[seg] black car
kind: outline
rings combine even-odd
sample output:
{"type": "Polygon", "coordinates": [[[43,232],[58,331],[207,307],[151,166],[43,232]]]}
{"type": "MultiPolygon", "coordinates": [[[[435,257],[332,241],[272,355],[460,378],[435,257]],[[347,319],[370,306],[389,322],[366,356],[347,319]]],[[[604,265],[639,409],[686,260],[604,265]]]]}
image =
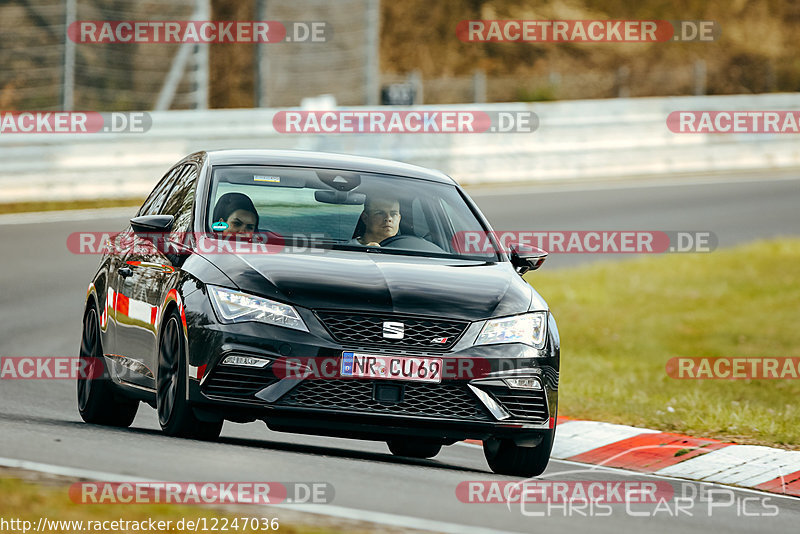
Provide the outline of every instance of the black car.
{"type": "Polygon", "coordinates": [[[78,382],[78,408],[85,422],[125,427],[131,425],[141,400],[156,408],[161,427],[168,435],[204,439],[218,438],[224,420],[243,423],[263,419],[271,430],[386,441],[393,454],[421,458],[434,457],[443,446],[467,439],[481,439],[489,466],[497,473],[532,476],[545,470],[555,435],[560,351],[557,326],[543,299],[520,275],[540,266],[547,253],[513,244],[506,250],[491,233],[491,227],[461,187],[441,172],[385,160],[301,151],[227,150],[194,153],[178,163],[160,180],[126,230],[112,236],[87,293],[80,355],[90,372],[78,382]],[[483,245],[473,250],[459,245],[464,235],[483,236],[483,245]]]}

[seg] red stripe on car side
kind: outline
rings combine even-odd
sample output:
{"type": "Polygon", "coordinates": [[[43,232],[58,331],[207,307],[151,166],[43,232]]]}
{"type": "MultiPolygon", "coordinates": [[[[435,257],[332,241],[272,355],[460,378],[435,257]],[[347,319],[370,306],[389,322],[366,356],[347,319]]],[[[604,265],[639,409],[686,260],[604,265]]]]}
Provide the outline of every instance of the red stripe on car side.
{"type": "Polygon", "coordinates": [[[129,298],[123,294],[119,293],[116,293],[115,309],[117,312],[127,316],[129,315],[129,298]]]}

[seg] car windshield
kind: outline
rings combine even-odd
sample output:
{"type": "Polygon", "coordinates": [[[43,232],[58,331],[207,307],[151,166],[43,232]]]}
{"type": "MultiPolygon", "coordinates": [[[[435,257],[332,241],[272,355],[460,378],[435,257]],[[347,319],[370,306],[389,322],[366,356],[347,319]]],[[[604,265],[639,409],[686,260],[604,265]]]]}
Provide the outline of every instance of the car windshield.
{"type": "Polygon", "coordinates": [[[209,233],[254,233],[280,237],[286,243],[306,243],[315,247],[356,251],[475,259],[483,261],[496,261],[497,250],[489,243],[482,247],[468,250],[459,245],[466,235],[486,235],[486,231],[454,185],[388,175],[326,169],[265,166],[217,166],[213,168],[205,226],[209,233]]]}

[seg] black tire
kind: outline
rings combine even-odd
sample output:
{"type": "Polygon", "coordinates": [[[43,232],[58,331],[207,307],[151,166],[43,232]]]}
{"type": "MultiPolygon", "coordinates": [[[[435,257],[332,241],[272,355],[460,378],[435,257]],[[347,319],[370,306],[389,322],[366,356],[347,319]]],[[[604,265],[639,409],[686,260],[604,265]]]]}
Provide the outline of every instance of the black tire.
{"type": "Polygon", "coordinates": [[[394,455],[421,459],[435,457],[441,450],[442,446],[442,442],[422,439],[393,439],[387,441],[388,448],[394,455]]]}
{"type": "Polygon", "coordinates": [[[214,440],[219,437],[223,424],[222,420],[215,422],[200,421],[195,415],[186,397],[187,385],[186,356],[185,343],[177,313],[173,311],[167,318],[159,340],[159,347],[157,377],[157,400],[156,404],[160,426],[164,433],[171,436],[207,440],[214,440]]]}
{"type": "Polygon", "coordinates": [[[534,447],[524,447],[517,445],[512,439],[491,439],[484,441],[483,446],[484,454],[489,466],[494,473],[504,475],[527,477],[532,477],[540,475],[544,472],[548,464],[555,436],[555,428],[549,434],[543,438],[541,443],[534,447]]]}
{"type": "Polygon", "coordinates": [[[96,308],[92,305],[87,308],[84,317],[80,351],[81,367],[82,372],[77,381],[77,393],[78,409],[82,419],[87,423],[126,428],[132,424],[138,409],[139,401],[127,399],[115,392],[113,383],[105,365],[96,308]]]}

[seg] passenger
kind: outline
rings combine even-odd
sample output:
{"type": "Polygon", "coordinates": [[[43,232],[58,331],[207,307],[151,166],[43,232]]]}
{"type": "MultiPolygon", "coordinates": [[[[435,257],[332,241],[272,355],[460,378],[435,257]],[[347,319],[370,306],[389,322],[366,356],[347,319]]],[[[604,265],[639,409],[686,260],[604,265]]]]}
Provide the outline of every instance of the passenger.
{"type": "Polygon", "coordinates": [[[380,242],[398,234],[401,217],[399,200],[386,196],[374,195],[366,198],[363,211],[359,217],[364,229],[363,235],[355,236],[348,244],[359,244],[367,246],[380,246],[380,242]]]}
{"type": "Polygon", "coordinates": [[[250,236],[257,230],[259,221],[258,214],[252,201],[248,196],[241,193],[226,193],[219,198],[213,212],[212,223],[212,229],[219,223],[223,223],[228,226],[221,230],[223,234],[234,234],[250,236]]]}

